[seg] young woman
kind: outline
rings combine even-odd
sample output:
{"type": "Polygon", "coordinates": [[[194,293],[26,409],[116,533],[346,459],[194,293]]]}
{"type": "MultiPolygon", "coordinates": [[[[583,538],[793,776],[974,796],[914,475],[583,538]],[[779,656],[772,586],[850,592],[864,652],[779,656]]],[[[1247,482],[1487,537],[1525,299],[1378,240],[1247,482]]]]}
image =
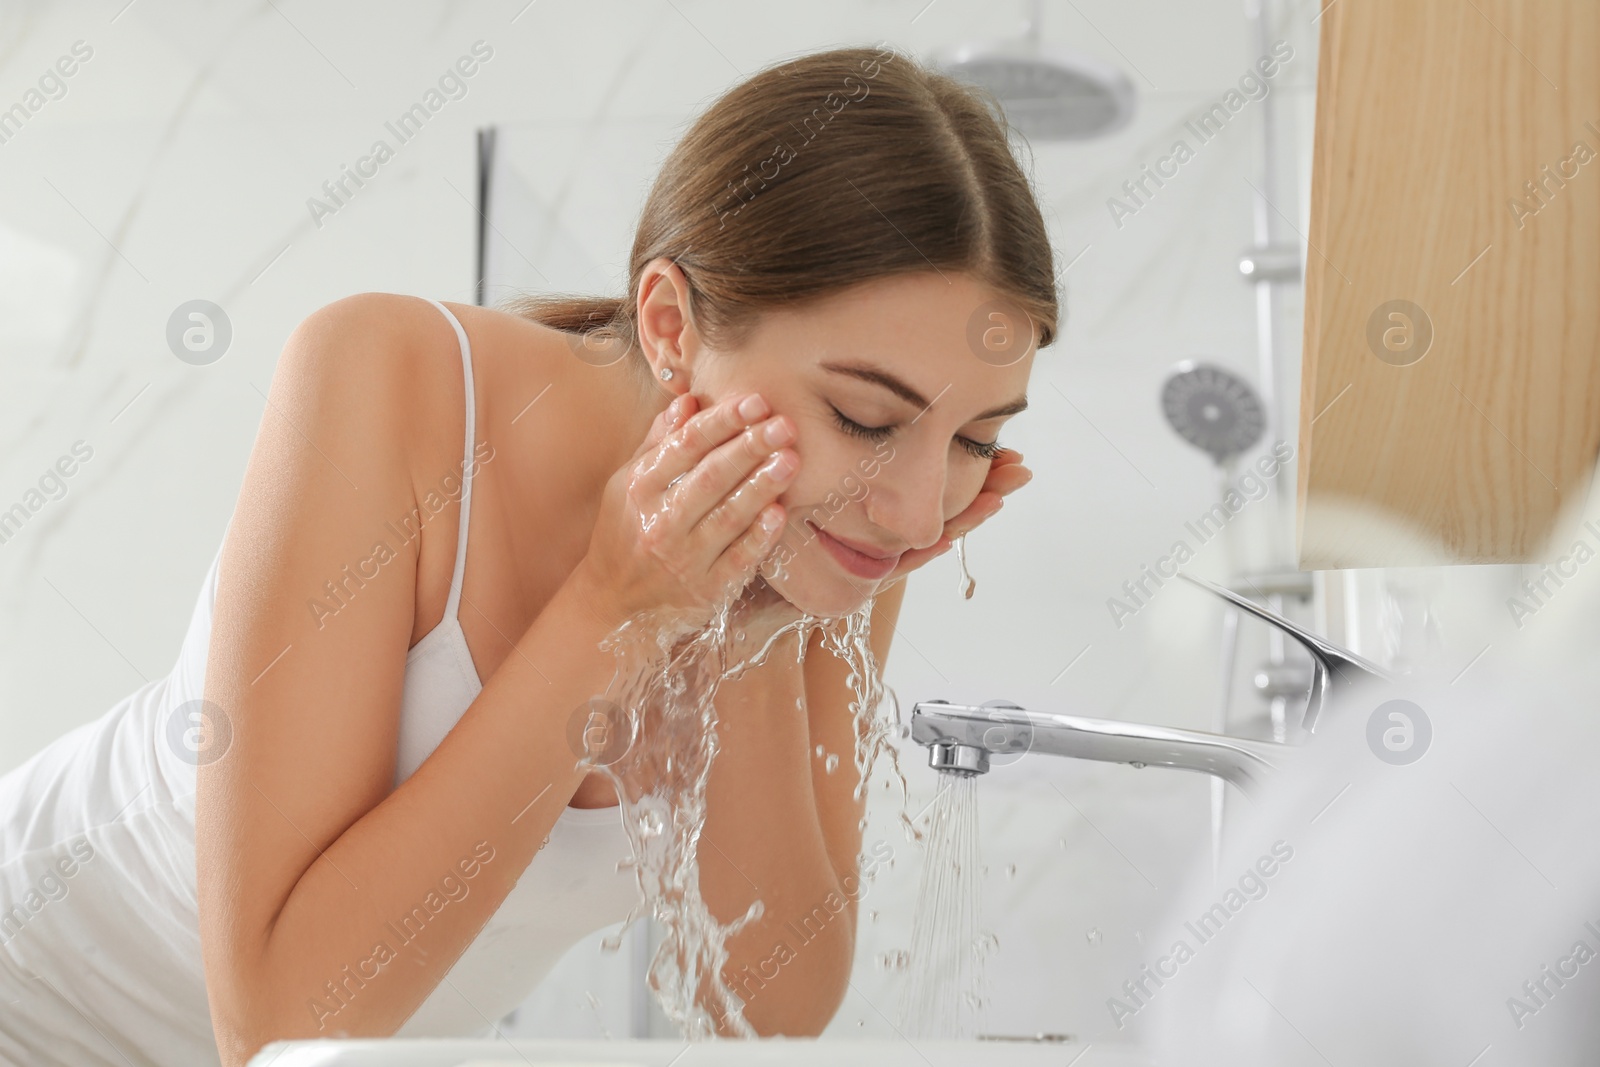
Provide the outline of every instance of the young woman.
{"type": "MultiPolygon", "coordinates": [[[[742,587],[761,612],[749,642],[800,615],[841,616],[873,602],[872,648],[885,661],[907,575],[992,514],[1030,475],[995,435],[1021,408],[1035,350],[1054,339],[1057,312],[1052,257],[1040,211],[993,102],[893,51],[855,47],[808,55],[755,74],[708,109],[667,160],[642,212],[624,300],[531,300],[507,312],[371,292],[342,299],[310,315],[287,341],[237,503],[174,669],[0,780],[0,1060],[19,1064],[242,1064],[269,1041],[322,1036],[485,1034],[583,935],[621,920],[638,899],[614,789],[585,763],[589,700],[608,691],[617,664],[601,640],[636,612],[666,611],[702,621],[742,587]]],[[[764,915],[730,939],[726,975],[744,975],[745,1017],[760,1034],[817,1034],[841,1003],[852,959],[861,841],[855,774],[826,772],[815,748],[849,756],[855,743],[844,664],[818,646],[777,656],[718,690],[719,733],[700,851],[702,895],[724,923],[761,899],[764,915]],[[852,905],[803,945],[773,961],[787,925],[834,898],[852,905]]]]}

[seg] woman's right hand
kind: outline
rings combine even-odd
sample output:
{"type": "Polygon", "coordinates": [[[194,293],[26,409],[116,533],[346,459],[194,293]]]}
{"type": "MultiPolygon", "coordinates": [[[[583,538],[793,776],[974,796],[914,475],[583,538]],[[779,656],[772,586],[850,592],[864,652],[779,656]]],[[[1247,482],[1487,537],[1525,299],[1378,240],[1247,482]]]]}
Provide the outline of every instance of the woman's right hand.
{"type": "Polygon", "coordinates": [[[771,409],[759,394],[735,395],[701,412],[693,395],[680,395],[656,420],[632,458],[608,480],[588,551],[580,565],[595,611],[615,626],[641,611],[674,610],[707,621],[718,607],[737,598],[777,543],[786,511],[776,500],[798,471],[799,456],[787,446],[795,437],[792,421],[783,416],[768,417],[771,409]]]}

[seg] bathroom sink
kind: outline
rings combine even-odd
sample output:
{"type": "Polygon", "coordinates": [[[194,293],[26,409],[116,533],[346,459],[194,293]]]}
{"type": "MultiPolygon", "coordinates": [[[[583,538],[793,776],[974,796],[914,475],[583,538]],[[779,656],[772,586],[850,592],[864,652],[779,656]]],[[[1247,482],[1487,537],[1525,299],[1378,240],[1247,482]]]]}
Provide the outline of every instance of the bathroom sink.
{"type": "Polygon", "coordinates": [[[1086,1067],[1153,1067],[1153,1062],[1128,1049],[1106,1044],[957,1041],[853,1040],[772,1039],[755,1041],[728,1040],[691,1044],[676,1040],[576,1041],[523,1041],[452,1039],[349,1039],[281,1042],[266,1045],[246,1067],[420,1067],[527,1067],[531,1065],[584,1065],[588,1067],[796,1067],[825,1064],[830,1067],[958,1067],[979,1063],[986,1067],[1064,1067],[1092,1048],[1093,1057],[1085,1057],[1086,1067]]]}

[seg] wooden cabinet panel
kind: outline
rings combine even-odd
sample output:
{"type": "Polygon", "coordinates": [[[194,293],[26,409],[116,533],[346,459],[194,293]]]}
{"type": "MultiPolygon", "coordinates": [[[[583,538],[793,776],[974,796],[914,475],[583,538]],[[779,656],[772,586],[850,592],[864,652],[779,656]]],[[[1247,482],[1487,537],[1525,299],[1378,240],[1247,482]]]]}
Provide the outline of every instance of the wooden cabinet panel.
{"type": "Polygon", "coordinates": [[[1560,555],[1571,545],[1600,443],[1600,2],[1586,0],[1336,0],[1322,17],[1309,234],[1297,504],[1299,562],[1303,569],[1538,560],[1560,555]]]}

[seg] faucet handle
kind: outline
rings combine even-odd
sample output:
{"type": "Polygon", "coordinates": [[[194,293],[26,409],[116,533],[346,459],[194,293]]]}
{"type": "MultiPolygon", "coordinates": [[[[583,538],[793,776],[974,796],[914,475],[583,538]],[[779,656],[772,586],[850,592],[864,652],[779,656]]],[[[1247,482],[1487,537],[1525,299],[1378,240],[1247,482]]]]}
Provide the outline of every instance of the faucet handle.
{"type": "Polygon", "coordinates": [[[1306,733],[1312,733],[1334,687],[1342,689],[1375,679],[1386,682],[1396,682],[1397,676],[1374,663],[1308,630],[1279,614],[1242,596],[1234,591],[1180,571],[1179,577],[1218,596],[1238,608],[1272,625],[1295,639],[1309,654],[1314,662],[1309,699],[1302,725],[1306,733]]]}

